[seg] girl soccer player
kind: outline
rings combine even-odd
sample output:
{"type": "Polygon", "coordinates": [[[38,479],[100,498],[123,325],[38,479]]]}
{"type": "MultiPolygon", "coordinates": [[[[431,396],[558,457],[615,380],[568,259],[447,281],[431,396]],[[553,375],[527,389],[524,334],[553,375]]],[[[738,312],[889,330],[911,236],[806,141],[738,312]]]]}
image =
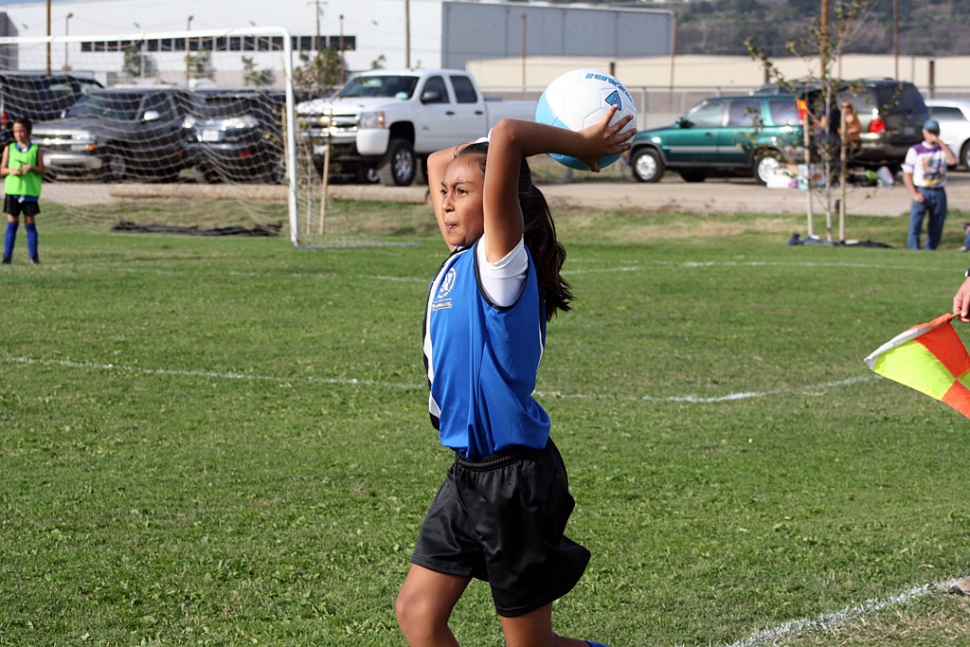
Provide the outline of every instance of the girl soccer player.
{"type": "Polygon", "coordinates": [[[4,211],[7,215],[7,227],[4,240],[2,264],[11,264],[13,250],[19,225],[20,213],[24,215],[27,234],[28,253],[31,264],[39,264],[38,241],[35,218],[40,211],[38,201],[41,191],[42,177],[45,170],[42,153],[38,145],[30,143],[30,138],[32,127],[30,120],[23,118],[13,121],[13,141],[4,149],[0,161],[0,175],[4,176],[5,196],[4,211]]]}
{"type": "Polygon", "coordinates": [[[544,197],[532,183],[525,157],[552,151],[577,157],[598,172],[597,159],[627,150],[634,130],[624,130],[631,117],[609,126],[613,109],[600,124],[577,132],[526,121],[503,120],[493,128],[488,142],[472,143],[436,152],[428,159],[428,176],[434,211],[443,239],[452,252],[432,281],[424,323],[424,353],[430,387],[429,410],[442,444],[455,451],[455,459],[423,523],[396,606],[398,623],[410,647],[441,647],[458,645],[448,625],[452,610],[473,577],[488,581],[507,647],[602,647],[597,643],[560,637],[552,630],[552,603],[574,587],[589,561],[589,551],[563,535],[573,505],[561,456],[549,437],[549,417],[532,396],[545,339],[546,323],[559,310],[568,310],[572,294],[559,274],[565,257],[544,197]]]}

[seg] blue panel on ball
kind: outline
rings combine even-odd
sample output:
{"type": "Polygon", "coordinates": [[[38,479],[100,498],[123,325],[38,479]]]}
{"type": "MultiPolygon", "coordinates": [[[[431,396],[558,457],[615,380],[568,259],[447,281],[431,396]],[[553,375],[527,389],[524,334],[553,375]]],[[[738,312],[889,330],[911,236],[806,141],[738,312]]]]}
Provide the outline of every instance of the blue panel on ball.
{"type": "Polygon", "coordinates": [[[543,93],[537,103],[535,121],[539,123],[550,125],[558,125],[562,127],[561,123],[554,124],[552,123],[558,121],[556,116],[553,112],[548,103],[545,93],[543,93]]]}
{"type": "MultiPolygon", "coordinates": [[[[555,115],[550,107],[544,92],[537,103],[535,121],[541,123],[566,129],[570,128],[555,115]]],[[[553,153],[549,155],[558,162],[570,168],[578,170],[589,170],[588,166],[577,158],[557,153],[553,153]]],[[[599,160],[600,169],[605,168],[619,159],[621,155],[610,155],[599,160]]]]}
{"type": "MultiPolygon", "coordinates": [[[[590,170],[587,165],[575,157],[552,153],[550,156],[558,162],[568,167],[579,170],[590,170]]],[[[618,154],[608,156],[601,158],[598,162],[600,169],[604,169],[618,160],[622,156],[618,154]]]]}

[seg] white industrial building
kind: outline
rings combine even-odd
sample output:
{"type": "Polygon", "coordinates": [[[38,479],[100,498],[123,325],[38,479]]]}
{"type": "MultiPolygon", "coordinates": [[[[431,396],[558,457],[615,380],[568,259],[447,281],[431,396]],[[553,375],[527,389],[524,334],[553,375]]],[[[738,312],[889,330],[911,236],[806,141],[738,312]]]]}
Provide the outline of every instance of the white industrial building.
{"type": "Polygon", "coordinates": [[[228,30],[280,27],[288,32],[299,65],[299,53],[329,47],[342,51],[347,71],[384,67],[465,68],[468,61],[497,58],[550,56],[595,57],[618,59],[669,55],[673,42],[674,14],[650,9],[496,1],[474,2],[443,0],[171,0],[59,0],[50,5],[44,0],[0,5],[0,36],[36,38],[55,36],[50,54],[42,53],[47,43],[38,44],[35,51],[19,45],[0,59],[0,67],[19,69],[89,69],[98,72],[122,68],[124,50],[138,47],[164,80],[175,81],[183,76],[187,52],[206,52],[218,84],[238,83],[247,58],[262,68],[280,68],[277,61],[285,37],[282,32],[252,36],[228,30]]]}

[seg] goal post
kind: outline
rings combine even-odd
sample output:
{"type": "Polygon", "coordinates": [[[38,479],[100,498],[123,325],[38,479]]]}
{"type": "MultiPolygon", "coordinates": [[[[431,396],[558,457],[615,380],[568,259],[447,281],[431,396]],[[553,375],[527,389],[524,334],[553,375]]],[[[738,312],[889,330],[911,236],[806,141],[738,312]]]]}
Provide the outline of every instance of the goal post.
{"type": "Polygon", "coordinates": [[[0,121],[7,132],[18,111],[26,111],[35,125],[32,140],[42,146],[48,171],[42,200],[66,204],[73,218],[93,217],[109,203],[166,204],[171,209],[155,209],[150,215],[171,220],[168,224],[188,224],[212,213],[214,205],[237,220],[226,224],[265,224],[280,222],[295,248],[357,244],[353,233],[340,232],[338,222],[322,234],[308,223],[320,213],[323,194],[320,171],[300,137],[296,109],[298,102],[320,95],[294,86],[296,53],[306,66],[326,43],[304,36],[294,36],[284,27],[247,28],[0,38],[0,121]],[[146,99],[146,92],[161,90],[170,97],[146,99]],[[76,79],[88,81],[78,89],[76,79]]]}

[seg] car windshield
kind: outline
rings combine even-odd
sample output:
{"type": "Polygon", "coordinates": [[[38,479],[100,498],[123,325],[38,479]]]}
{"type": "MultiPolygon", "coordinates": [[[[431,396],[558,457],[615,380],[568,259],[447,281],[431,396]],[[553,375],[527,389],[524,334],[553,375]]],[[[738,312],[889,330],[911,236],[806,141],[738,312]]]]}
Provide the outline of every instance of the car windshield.
{"type": "Polygon", "coordinates": [[[66,117],[89,117],[131,121],[136,120],[142,96],[134,93],[121,93],[99,94],[89,93],[81,97],[66,113],[66,117]]]}
{"type": "Polygon", "coordinates": [[[418,81],[417,77],[394,75],[386,76],[362,76],[354,78],[343,87],[338,96],[342,98],[367,97],[395,97],[403,99],[411,99],[418,81]]]}

